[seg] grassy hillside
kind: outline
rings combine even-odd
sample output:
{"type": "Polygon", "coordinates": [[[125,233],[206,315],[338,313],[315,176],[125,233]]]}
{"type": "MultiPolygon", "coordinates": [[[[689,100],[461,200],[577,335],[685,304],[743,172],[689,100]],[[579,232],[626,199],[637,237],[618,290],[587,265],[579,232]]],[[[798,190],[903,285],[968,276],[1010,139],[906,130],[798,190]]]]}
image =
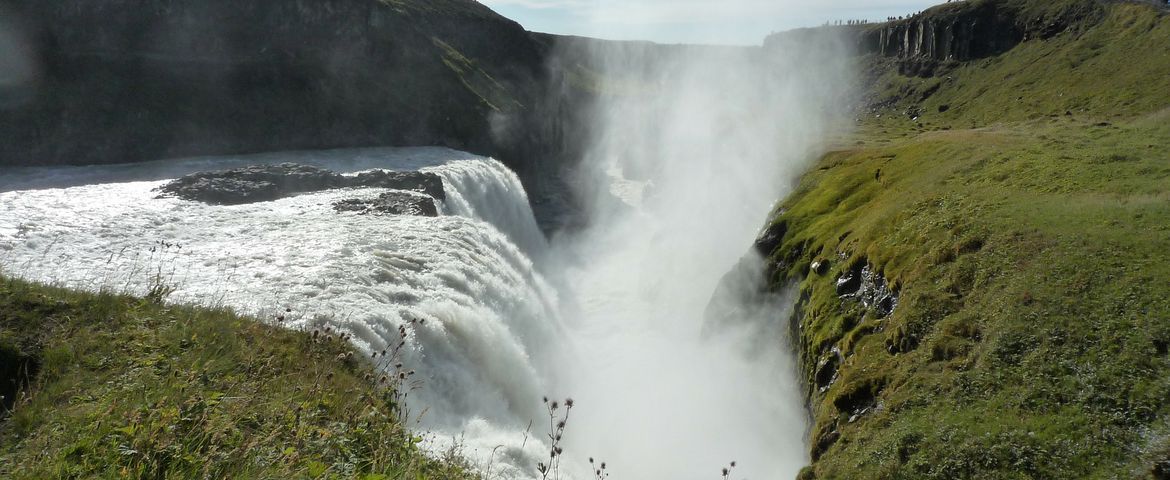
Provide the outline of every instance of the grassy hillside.
{"type": "MultiPolygon", "coordinates": [[[[954,65],[929,77],[907,77],[899,74],[894,65],[899,59],[868,58],[871,87],[867,99],[874,107],[868,112],[867,123],[887,127],[887,122],[874,122],[877,114],[888,120],[909,120],[914,129],[967,128],[1001,122],[1018,121],[1057,116],[1082,116],[1096,118],[1127,118],[1164,108],[1170,91],[1170,49],[1164,48],[1170,35],[1170,26],[1164,13],[1148,5],[1114,2],[1102,13],[1090,13],[1056,37],[1026,41],[1004,54],[954,65]]],[[[1055,2],[1079,10],[1086,3],[1102,6],[1097,0],[1055,2]]],[[[898,133],[890,128],[880,128],[872,133],[898,133]]],[[[1043,3],[1014,0],[991,3],[1043,3]]]]}
{"type": "Polygon", "coordinates": [[[781,271],[776,281],[798,279],[804,294],[800,339],[814,418],[812,463],[802,478],[1170,478],[1170,81],[1170,19],[1149,5],[1107,3],[1102,14],[1051,38],[1028,40],[1000,55],[953,65],[928,78],[899,75],[892,59],[871,57],[870,107],[860,114],[860,132],[844,146],[825,156],[777,211],[774,223],[788,232],[772,258],[781,271]],[[884,319],[859,303],[837,297],[838,276],[862,264],[871,265],[900,295],[894,314],[884,319]],[[815,261],[828,261],[830,268],[819,275],[808,268],[815,261]]]}
{"type": "Polygon", "coordinates": [[[359,478],[364,479],[473,478],[454,456],[440,461],[423,456],[417,447],[418,437],[406,430],[394,386],[403,382],[377,377],[368,362],[350,355],[348,343],[326,332],[306,333],[268,325],[224,311],[162,305],[149,300],[104,294],[84,294],[0,278],[0,394],[5,395],[0,412],[0,478],[359,478]]]}

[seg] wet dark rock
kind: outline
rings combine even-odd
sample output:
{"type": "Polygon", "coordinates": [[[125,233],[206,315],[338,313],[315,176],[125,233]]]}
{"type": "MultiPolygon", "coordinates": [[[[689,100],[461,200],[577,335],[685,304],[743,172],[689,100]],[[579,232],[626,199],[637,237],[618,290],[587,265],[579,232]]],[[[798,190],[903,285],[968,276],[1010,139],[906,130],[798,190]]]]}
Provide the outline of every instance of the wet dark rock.
{"type": "Polygon", "coordinates": [[[347,186],[356,187],[373,187],[415,191],[429,196],[435,200],[445,200],[446,198],[441,177],[436,174],[412,171],[397,171],[375,170],[359,174],[351,179],[347,179],[347,186]]]}
{"type": "Polygon", "coordinates": [[[846,389],[832,401],[839,412],[860,415],[877,407],[878,403],[878,396],[885,387],[885,381],[881,379],[870,379],[847,385],[846,389]]]}
{"type": "Polygon", "coordinates": [[[827,260],[818,260],[813,262],[810,266],[810,271],[818,275],[825,275],[829,270],[831,266],[830,262],[827,260]]]}
{"type": "Polygon", "coordinates": [[[346,187],[385,188],[414,191],[441,200],[445,198],[441,177],[433,173],[415,172],[372,171],[353,176],[345,176],[322,168],[292,163],[284,163],[276,165],[257,165],[227,170],[194,173],[167,183],[157,189],[161,196],[171,196],[187,200],[219,205],[234,205],[274,200],[297,194],[346,187]]]}
{"type": "Polygon", "coordinates": [[[1170,459],[1166,459],[1155,463],[1151,469],[1151,477],[1156,480],[1170,480],[1170,459]]]}
{"type": "Polygon", "coordinates": [[[862,283],[862,278],[859,272],[849,271],[842,274],[836,281],[836,294],[839,296],[850,296],[855,294],[860,290],[862,283]]]}
{"type": "Polygon", "coordinates": [[[349,199],[336,202],[332,207],[339,212],[355,212],[359,214],[386,215],[406,215],[434,217],[439,215],[433,197],[414,193],[399,191],[393,191],[384,193],[375,198],[367,199],[349,199]]]}
{"type": "Polygon", "coordinates": [[[759,236],[754,244],[756,251],[765,257],[769,257],[782,243],[788,229],[786,222],[781,221],[773,223],[763,232],[759,236]]]}
{"type": "Polygon", "coordinates": [[[258,165],[229,170],[196,173],[185,176],[168,183],[157,189],[164,195],[206,203],[231,205],[273,200],[298,193],[322,190],[339,187],[344,184],[341,176],[327,170],[315,167],[290,163],[284,163],[277,165],[258,165]]]}
{"type": "Polygon", "coordinates": [[[830,353],[819,361],[815,375],[815,381],[819,392],[822,393],[826,392],[838,378],[838,371],[842,358],[840,350],[834,346],[830,353]]]}
{"type": "Polygon", "coordinates": [[[843,299],[857,301],[876,318],[884,318],[892,314],[897,306],[897,293],[890,289],[884,277],[865,261],[856,262],[853,267],[841,274],[836,281],[836,294],[843,299]]]}

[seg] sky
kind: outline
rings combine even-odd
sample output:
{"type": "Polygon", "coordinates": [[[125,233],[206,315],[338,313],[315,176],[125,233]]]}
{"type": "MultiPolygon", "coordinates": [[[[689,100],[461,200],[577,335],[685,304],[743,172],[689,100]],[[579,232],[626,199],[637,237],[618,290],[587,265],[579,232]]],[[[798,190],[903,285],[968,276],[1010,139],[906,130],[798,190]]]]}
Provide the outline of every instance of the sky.
{"type": "Polygon", "coordinates": [[[664,43],[695,43],[757,45],[771,32],[822,25],[827,21],[857,19],[880,21],[890,16],[908,15],[946,0],[586,0],[479,0],[495,11],[518,22],[531,31],[627,40],[648,40],[664,43]]]}

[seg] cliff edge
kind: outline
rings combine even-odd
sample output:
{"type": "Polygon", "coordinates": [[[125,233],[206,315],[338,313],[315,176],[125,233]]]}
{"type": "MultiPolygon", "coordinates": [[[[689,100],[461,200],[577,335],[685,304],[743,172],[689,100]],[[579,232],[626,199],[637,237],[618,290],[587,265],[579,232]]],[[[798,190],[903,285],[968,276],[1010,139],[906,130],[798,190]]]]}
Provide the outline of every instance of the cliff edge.
{"type": "Polygon", "coordinates": [[[809,465],[801,479],[1110,478],[1170,479],[1170,255],[1170,95],[1170,54],[1158,46],[1170,45],[1170,18],[1162,6],[1139,2],[985,0],[945,4],[904,20],[855,27],[866,75],[856,110],[858,133],[837,145],[807,173],[793,195],[779,204],[764,234],[773,289],[797,282],[801,300],[792,321],[813,422],[809,465]]]}

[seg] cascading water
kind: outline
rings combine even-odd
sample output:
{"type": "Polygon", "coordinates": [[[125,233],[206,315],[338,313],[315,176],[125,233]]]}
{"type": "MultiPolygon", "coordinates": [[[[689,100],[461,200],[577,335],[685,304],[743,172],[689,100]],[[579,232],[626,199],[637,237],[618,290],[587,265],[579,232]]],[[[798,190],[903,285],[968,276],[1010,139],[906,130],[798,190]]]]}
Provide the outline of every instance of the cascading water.
{"type": "Polygon", "coordinates": [[[586,53],[604,73],[620,78],[632,64],[645,76],[625,81],[646,91],[609,96],[596,109],[599,137],[576,179],[592,223],[585,230],[550,243],[541,235],[517,176],[494,160],[440,148],[298,152],[101,167],[49,168],[6,172],[0,180],[0,268],[7,274],[84,289],[109,289],[143,293],[158,281],[174,287],[173,301],[226,305],[263,317],[291,307],[292,327],[329,327],[352,334],[356,347],[367,355],[399,340],[399,326],[410,325],[404,361],[424,382],[410,397],[435,450],[459,445],[474,465],[502,479],[539,477],[535,465],[549,456],[541,396],[576,397],[577,404],[565,438],[564,478],[591,478],[585,457],[606,459],[615,478],[711,479],[729,460],[739,460],[734,477],[790,479],[805,462],[804,413],[784,332],[785,299],[747,306],[739,322],[714,323],[703,314],[721,276],[739,262],[773,202],[785,193],[806,159],[821,148],[835,112],[845,111],[834,99],[848,73],[836,60],[845,57],[832,42],[774,57],[759,49],[636,49],[586,53]],[[379,189],[330,190],[246,205],[214,206],[157,196],[152,190],[167,180],[191,172],[279,162],[304,163],[347,173],[379,168],[425,170],[442,176],[447,195],[439,217],[367,216],[333,211],[335,201],[379,194],[379,189]]]}
{"type": "Polygon", "coordinates": [[[530,258],[542,256],[547,248],[517,177],[498,161],[443,149],[404,149],[290,153],[238,158],[204,159],[126,166],[27,170],[6,175],[5,189],[35,187],[0,193],[0,269],[26,278],[83,289],[112,289],[144,294],[155,281],[176,287],[170,301],[221,304],[262,316],[291,307],[291,327],[330,328],[353,335],[355,346],[368,355],[398,340],[400,325],[412,327],[403,362],[421,375],[423,387],[412,393],[415,412],[427,410],[420,427],[432,433],[433,449],[447,448],[456,436],[470,457],[496,449],[493,471],[508,478],[521,478],[535,471],[530,462],[545,451],[538,439],[524,439],[524,427],[538,416],[547,370],[537,361],[559,327],[557,295],[530,258]],[[157,196],[152,190],[179,173],[283,161],[309,163],[342,172],[379,168],[418,168],[441,175],[448,195],[440,217],[370,216],[334,212],[331,206],[337,200],[378,194],[378,189],[329,190],[267,202],[233,206],[217,206],[157,196]],[[153,178],[145,181],[109,182],[117,177],[153,178]],[[42,188],[51,185],[77,185],[64,188],[42,188]]]}
{"type": "MultiPolygon", "coordinates": [[[[569,434],[568,450],[608,459],[616,478],[714,479],[719,468],[737,460],[733,478],[792,479],[807,462],[804,440],[807,420],[786,327],[792,300],[781,295],[759,295],[763,274],[726,301],[739,302],[731,311],[705,315],[720,279],[737,265],[762,273],[762,261],[750,247],[774,203],[786,195],[809,160],[822,151],[845,114],[851,75],[845,41],[828,32],[769,48],[737,48],[588,43],[570,46],[561,54],[602,72],[600,77],[619,79],[593,108],[597,136],[574,184],[580,187],[592,223],[583,233],[554,245],[554,258],[564,262],[556,267],[580,304],[563,318],[580,354],[562,363],[572,367],[566,381],[554,385],[574,394],[581,406],[569,434]]],[[[719,8],[737,9],[735,1],[719,8]]]]}

